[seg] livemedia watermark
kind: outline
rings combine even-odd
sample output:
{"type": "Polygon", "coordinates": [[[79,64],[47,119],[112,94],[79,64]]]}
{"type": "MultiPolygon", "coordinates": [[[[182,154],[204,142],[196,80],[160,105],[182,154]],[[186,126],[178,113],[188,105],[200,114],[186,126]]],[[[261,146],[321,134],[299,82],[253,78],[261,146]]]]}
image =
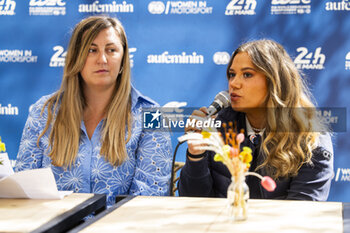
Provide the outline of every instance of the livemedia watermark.
{"type": "MultiPolygon", "coordinates": [[[[272,111],[281,122],[277,122],[276,132],[306,132],[310,131],[317,132],[346,132],[347,126],[346,108],[338,107],[323,107],[321,108],[281,108],[277,109],[269,108],[264,109],[267,111],[272,111]],[[313,115],[312,128],[307,129],[289,128],[284,127],[283,121],[289,121],[290,125],[294,125],[292,114],[299,117],[299,120],[306,120],[305,116],[313,115]]],[[[142,121],[144,130],[170,131],[175,132],[184,132],[185,128],[194,128],[211,130],[220,130],[223,122],[212,117],[204,117],[192,116],[193,111],[199,109],[198,107],[172,108],[159,107],[157,108],[144,108],[142,111],[142,121]]],[[[238,118],[244,118],[244,113],[242,112],[234,113],[233,109],[225,109],[224,111],[231,111],[231,115],[236,117],[233,120],[227,119],[227,123],[231,121],[235,125],[238,118]]],[[[242,111],[250,111],[253,109],[246,109],[242,111]]]]}

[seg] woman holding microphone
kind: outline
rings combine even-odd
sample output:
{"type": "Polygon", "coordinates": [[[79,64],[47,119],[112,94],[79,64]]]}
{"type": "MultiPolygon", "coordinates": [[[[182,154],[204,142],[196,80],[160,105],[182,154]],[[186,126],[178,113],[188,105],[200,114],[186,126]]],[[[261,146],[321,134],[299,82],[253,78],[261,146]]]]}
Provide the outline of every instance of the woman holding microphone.
{"type": "MultiPolygon", "coordinates": [[[[242,44],[233,54],[227,68],[228,87],[232,105],[220,111],[216,119],[224,123],[232,122],[236,125],[238,133],[243,129],[245,133],[245,139],[241,146],[249,146],[252,150],[253,159],[249,170],[264,175],[270,176],[276,180],[277,188],[272,192],[268,192],[261,187],[259,179],[254,176],[246,177],[246,182],[249,186],[251,198],[278,199],[313,200],[323,201],[327,200],[333,175],[333,150],[330,134],[326,133],[327,127],[321,123],[315,114],[315,106],[312,101],[312,96],[298,70],[290,57],[281,45],[271,40],[263,39],[242,44]]],[[[231,174],[222,163],[214,161],[215,152],[199,150],[196,145],[188,141],[188,146],[186,163],[181,172],[179,184],[179,195],[184,196],[197,196],[226,197],[228,187],[231,182],[231,174]]],[[[206,109],[202,108],[194,112],[193,115],[205,117],[206,109]]]]}

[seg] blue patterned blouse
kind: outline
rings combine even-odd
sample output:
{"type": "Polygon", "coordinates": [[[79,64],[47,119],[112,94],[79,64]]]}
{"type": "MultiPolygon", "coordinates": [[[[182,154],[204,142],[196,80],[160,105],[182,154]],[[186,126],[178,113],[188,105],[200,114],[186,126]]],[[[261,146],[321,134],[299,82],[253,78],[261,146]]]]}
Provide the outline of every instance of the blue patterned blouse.
{"type": "Polygon", "coordinates": [[[81,123],[81,130],[80,143],[78,155],[74,165],[71,169],[53,166],[51,160],[48,156],[48,131],[40,140],[38,148],[36,144],[38,137],[43,130],[45,126],[47,118],[47,111],[40,117],[40,113],[44,103],[51,96],[44,96],[33,105],[31,106],[29,115],[25,126],[20,144],[15,170],[16,171],[46,167],[51,167],[57,183],[58,190],[74,190],[74,192],[89,193],[103,193],[107,194],[107,206],[114,205],[116,195],[168,195],[172,161],[171,150],[171,142],[169,133],[149,131],[142,130],[142,108],[155,107],[157,104],[152,100],[144,96],[132,87],[131,98],[132,96],[132,112],[133,116],[132,135],[126,146],[128,158],[121,166],[114,167],[99,154],[101,146],[100,135],[103,121],[100,122],[96,128],[90,141],[88,138],[84,122],[81,123]]]}

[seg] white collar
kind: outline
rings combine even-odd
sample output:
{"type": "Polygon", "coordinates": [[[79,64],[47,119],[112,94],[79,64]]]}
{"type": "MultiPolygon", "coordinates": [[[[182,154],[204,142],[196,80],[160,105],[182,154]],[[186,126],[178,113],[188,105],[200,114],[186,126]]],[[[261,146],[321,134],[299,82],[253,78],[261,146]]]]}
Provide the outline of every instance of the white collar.
{"type": "Polygon", "coordinates": [[[247,135],[250,136],[248,135],[258,134],[262,137],[265,130],[265,128],[258,133],[257,133],[253,130],[251,125],[247,117],[248,116],[245,116],[246,124],[247,135]]]}

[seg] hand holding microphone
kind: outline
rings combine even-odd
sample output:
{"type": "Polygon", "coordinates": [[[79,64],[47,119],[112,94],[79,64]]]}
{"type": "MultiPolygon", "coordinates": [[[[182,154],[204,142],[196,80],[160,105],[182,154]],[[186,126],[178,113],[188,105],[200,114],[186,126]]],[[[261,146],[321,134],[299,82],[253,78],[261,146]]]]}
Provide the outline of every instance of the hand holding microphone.
{"type": "MultiPolygon", "coordinates": [[[[193,111],[193,112],[190,118],[204,121],[208,119],[209,117],[213,117],[223,108],[229,107],[231,103],[230,100],[230,96],[228,92],[229,91],[221,91],[215,96],[214,100],[210,105],[208,108],[204,107],[202,107],[198,110],[193,111]]],[[[190,131],[201,132],[202,129],[195,128],[191,127],[189,127],[185,129],[186,132],[190,131]]]]}
{"type": "MultiPolygon", "coordinates": [[[[193,111],[193,112],[190,118],[204,121],[210,117],[213,117],[223,108],[230,106],[231,102],[230,101],[230,97],[228,91],[221,91],[215,96],[214,100],[210,105],[208,108],[204,107],[202,107],[198,110],[193,111]]],[[[189,142],[188,140],[188,150],[190,154],[195,155],[199,155],[205,152],[203,151],[205,150],[199,150],[195,148],[199,145],[193,145],[190,140],[189,142]]],[[[191,127],[189,127],[185,129],[186,132],[193,131],[200,133],[203,130],[201,129],[191,127]]]]}

